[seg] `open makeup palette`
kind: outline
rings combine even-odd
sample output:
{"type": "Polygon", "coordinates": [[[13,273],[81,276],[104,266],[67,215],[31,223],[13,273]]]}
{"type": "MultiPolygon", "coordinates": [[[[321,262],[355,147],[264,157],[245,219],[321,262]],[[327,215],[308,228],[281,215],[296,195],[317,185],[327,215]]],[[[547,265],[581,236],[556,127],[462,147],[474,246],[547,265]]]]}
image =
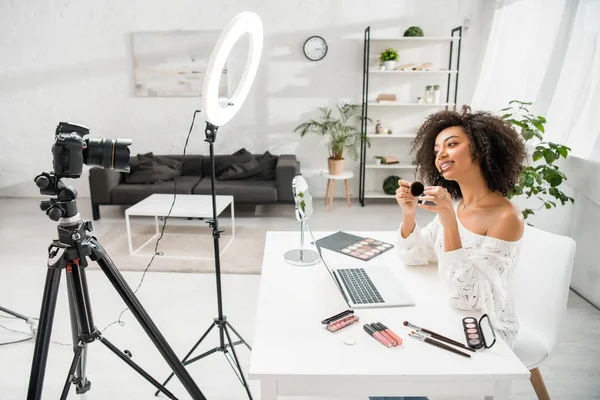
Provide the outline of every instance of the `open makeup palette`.
{"type": "Polygon", "coordinates": [[[377,239],[360,237],[346,233],[341,231],[316,241],[319,247],[328,249],[362,260],[367,261],[389,250],[395,246],[377,239]]]}

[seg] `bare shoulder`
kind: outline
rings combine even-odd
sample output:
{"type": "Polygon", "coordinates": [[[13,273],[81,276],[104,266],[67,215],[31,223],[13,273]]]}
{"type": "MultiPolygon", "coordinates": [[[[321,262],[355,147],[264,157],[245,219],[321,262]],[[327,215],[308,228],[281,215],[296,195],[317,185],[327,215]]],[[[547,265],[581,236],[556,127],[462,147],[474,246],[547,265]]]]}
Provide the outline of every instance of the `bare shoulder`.
{"type": "Polygon", "coordinates": [[[504,198],[494,209],[494,218],[495,222],[488,230],[486,235],[498,239],[505,241],[518,241],[522,236],[524,229],[524,219],[522,213],[518,207],[508,199],[504,198]]]}

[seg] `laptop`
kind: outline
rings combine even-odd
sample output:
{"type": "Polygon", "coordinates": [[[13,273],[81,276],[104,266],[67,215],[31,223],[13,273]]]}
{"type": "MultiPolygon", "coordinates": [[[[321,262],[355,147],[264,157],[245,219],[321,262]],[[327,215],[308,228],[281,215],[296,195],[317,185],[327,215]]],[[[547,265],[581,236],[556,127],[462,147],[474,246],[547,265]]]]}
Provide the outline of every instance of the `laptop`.
{"type": "Polygon", "coordinates": [[[356,266],[333,267],[329,267],[324,259],[319,245],[319,241],[316,241],[316,246],[322,262],[326,267],[336,286],[348,304],[350,308],[373,308],[388,307],[409,306],[414,305],[413,299],[390,270],[387,266],[375,265],[369,265],[361,267],[356,266]]]}

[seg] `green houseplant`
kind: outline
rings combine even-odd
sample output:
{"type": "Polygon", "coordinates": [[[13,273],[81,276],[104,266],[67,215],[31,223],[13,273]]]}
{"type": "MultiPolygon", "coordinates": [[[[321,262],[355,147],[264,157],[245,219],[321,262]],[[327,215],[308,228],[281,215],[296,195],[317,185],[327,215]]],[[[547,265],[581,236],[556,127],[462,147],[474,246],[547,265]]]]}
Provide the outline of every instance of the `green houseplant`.
{"type": "Polygon", "coordinates": [[[542,196],[551,196],[565,205],[569,201],[574,204],[574,199],[564,194],[559,187],[567,178],[554,162],[561,157],[567,158],[570,148],[556,143],[542,141],[545,130],[544,124],[548,121],[543,117],[532,114],[527,107],[534,103],[511,100],[508,107],[500,110],[505,113],[501,117],[512,124],[521,134],[526,141],[536,138],[540,141],[536,144],[531,158],[538,165],[525,167],[520,177],[519,183],[515,185],[508,197],[523,195],[528,199],[534,196],[541,202],[540,207],[534,209],[526,208],[522,212],[525,219],[542,208],[549,209],[557,207],[557,203],[542,196]]]}
{"type": "Polygon", "coordinates": [[[399,57],[398,51],[392,48],[387,48],[382,52],[380,56],[380,60],[383,64],[386,70],[392,70],[396,67],[395,66],[396,61],[398,61],[399,57]]]}
{"type": "Polygon", "coordinates": [[[359,129],[359,124],[362,118],[360,105],[343,103],[336,106],[339,117],[332,116],[333,110],[327,107],[319,107],[321,117],[301,124],[295,128],[294,132],[300,132],[301,138],[308,134],[315,134],[328,138],[329,158],[328,157],[329,174],[336,175],[343,172],[344,153],[353,160],[358,160],[362,139],[370,146],[370,142],[367,136],[362,134],[359,129]]]}
{"type": "Polygon", "coordinates": [[[424,35],[423,31],[420,27],[416,26],[412,26],[405,30],[403,37],[404,36],[407,37],[423,37],[424,35]]]}

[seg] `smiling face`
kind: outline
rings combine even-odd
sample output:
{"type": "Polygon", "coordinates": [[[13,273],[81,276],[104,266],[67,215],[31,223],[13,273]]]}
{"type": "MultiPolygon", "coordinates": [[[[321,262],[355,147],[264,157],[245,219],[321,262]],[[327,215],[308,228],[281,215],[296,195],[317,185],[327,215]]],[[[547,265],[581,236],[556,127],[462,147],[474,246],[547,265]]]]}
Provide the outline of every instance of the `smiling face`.
{"type": "Polygon", "coordinates": [[[473,159],[471,152],[471,144],[469,138],[460,126],[453,126],[443,130],[437,135],[433,151],[436,156],[435,163],[436,167],[446,180],[456,181],[459,180],[473,170],[473,168],[478,166],[473,159]]]}

